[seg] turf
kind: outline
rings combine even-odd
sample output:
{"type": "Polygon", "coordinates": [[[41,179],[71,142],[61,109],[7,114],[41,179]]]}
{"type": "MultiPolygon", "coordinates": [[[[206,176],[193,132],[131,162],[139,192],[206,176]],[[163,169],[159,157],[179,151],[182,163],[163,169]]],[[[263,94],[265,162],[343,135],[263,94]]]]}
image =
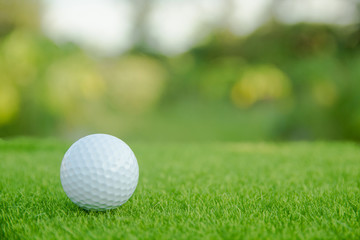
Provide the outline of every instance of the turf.
{"type": "Polygon", "coordinates": [[[62,189],[59,177],[59,172],[62,156],[70,144],[51,140],[20,139],[8,141],[0,141],[0,222],[1,226],[0,239],[154,239],[332,239],[360,239],[360,147],[353,143],[215,143],[136,143],[130,144],[137,156],[140,168],[140,178],[138,187],[133,196],[127,203],[117,209],[105,212],[90,212],[80,209],[68,199],[62,189]]]}

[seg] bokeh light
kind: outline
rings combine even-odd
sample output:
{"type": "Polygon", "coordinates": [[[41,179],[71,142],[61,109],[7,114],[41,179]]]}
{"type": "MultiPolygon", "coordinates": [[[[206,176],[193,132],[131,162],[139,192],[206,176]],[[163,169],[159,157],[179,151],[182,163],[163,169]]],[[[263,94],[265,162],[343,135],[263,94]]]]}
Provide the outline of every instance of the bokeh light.
{"type": "Polygon", "coordinates": [[[312,94],[315,102],[321,106],[328,107],[329,107],[333,106],[336,102],[338,97],[337,88],[335,84],[330,81],[323,80],[319,80],[313,83],[315,84],[312,87],[312,94]]]}
{"type": "Polygon", "coordinates": [[[35,35],[28,31],[19,29],[12,32],[7,36],[2,43],[1,48],[3,63],[9,71],[16,83],[23,86],[30,84],[36,76],[37,66],[37,40],[35,35]]]}
{"type": "Polygon", "coordinates": [[[3,124],[7,123],[12,120],[19,109],[19,94],[16,89],[14,85],[4,78],[4,76],[0,76],[0,126],[3,124]]]}
{"type": "Polygon", "coordinates": [[[86,108],[91,106],[92,102],[99,101],[104,94],[106,89],[106,84],[100,74],[98,73],[96,64],[84,55],[80,54],[75,55],[66,57],[51,64],[45,73],[46,91],[47,102],[51,110],[58,115],[64,115],[69,120],[82,118],[81,116],[86,108]]]}
{"type": "Polygon", "coordinates": [[[136,114],[148,111],[155,105],[160,98],[165,86],[166,75],[166,71],[160,63],[154,59],[142,56],[130,56],[128,57],[124,57],[113,63],[104,66],[103,71],[104,76],[105,76],[111,90],[107,92],[107,94],[116,109],[130,113],[136,113],[136,114]]]}
{"type": "Polygon", "coordinates": [[[245,72],[241,78],[233,87],[231,93],[231,98],[234,104],[239,107],[243,107],[247,108],[259,101],[270,101],[283,99],[289,97],[291,93],[291,85],[290,81],[286,75],[280,70],[272,66],[258,66],[260,67],[255,67],[245,71],[245,72]]]}

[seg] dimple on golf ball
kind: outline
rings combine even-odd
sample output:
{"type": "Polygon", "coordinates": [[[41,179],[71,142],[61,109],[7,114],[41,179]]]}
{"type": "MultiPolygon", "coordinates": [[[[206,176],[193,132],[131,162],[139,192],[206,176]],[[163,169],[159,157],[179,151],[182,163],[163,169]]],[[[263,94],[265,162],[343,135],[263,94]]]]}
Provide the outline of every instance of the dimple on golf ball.
{"type": "Polygon", "coordinates": [[[60,175],[61,183],[66,194],[72,202],[85,209],[102,211],[115,208],[125,203],[131,197],[135,190],[138,182],[139,173],[139,169],[136,157],[128,145],[121,140],[113,136],[105,134],[93,134],[82,138],[75,142],[68,150],[65,154],[61,164],[60,175]]]}

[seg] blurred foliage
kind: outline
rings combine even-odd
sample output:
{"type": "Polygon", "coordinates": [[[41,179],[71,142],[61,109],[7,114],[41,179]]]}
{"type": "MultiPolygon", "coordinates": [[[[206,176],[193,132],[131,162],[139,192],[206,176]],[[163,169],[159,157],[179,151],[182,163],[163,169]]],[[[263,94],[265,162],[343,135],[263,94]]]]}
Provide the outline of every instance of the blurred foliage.
{"type": "Polygon", "coordinates": [[[56,45],[39,31],[38,14],[30,1],[15,1],[20,4],[30,4],[29,8],[19,7],[6,1],[0,1],[0,136],[31,135],[41,136],[56,135],[73,137],[91,132],[107,132],[130,139],[161,140],[229,140],[336,139],[360,140],[360,44],[360,32],[358,27],[339,27],[309,24],[286,25],[270,22],[246,38],[238,37],[225,30],[215,32],[197,46],[180,55],[167,57],[140,47],[116,58],[103,59],[90,57],[74,44],[56,45]],[[18,9],[27,9],[25,13],[18,9]]]}

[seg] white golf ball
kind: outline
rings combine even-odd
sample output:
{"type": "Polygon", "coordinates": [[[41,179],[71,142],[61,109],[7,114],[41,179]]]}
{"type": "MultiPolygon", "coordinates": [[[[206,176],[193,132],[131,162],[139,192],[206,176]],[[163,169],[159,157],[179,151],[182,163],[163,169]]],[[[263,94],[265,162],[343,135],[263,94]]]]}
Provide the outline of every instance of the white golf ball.
{"type": "Polygon", "coordinates": [[[90,210],[98,210],[100,211],[115,208],[125,203],[131,197],[135,190],[138,182],[139,173],[139,169],[136,157],[128,145],[121,140],[113,136],[105,134],[93,134],[82,138],[75,142],[67,151],[62,161],[60,172],[61,183],[66,194],[72,202],[85,209],[90,210]]]}

